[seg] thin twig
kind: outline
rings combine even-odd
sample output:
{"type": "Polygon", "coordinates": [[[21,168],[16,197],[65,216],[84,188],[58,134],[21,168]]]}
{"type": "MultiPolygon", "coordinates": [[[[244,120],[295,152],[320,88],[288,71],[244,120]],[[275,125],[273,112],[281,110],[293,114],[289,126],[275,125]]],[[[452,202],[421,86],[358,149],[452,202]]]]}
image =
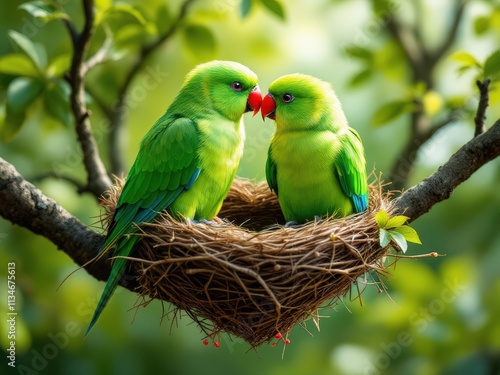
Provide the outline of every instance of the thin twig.
{"type": "MultiPolygon", "coordinates": [[[[424,82],[427,90],[431,90],[435,84],[433,75],[437,64],[455,41],[462,18],[467,0],[461,0],[457,4],[453,13],[451,26],[444,40],[439,47],[432,51],[424,45],[420,32],[418,24],[411,28],[406,27],[400,23],[394,14],[387,26],[389,31],[400,47],[407,62],[411,69],[413,82],[424,82]]],[[[422,145],[427,141],[440,129],[454,120],[453,118],[432,126],[428,117],[421,106],[411,115],[410,127],[411,131],[408,143],[394,163],[389,174],[389,179],[392,183],[391,188],[398,191],[403,189],[413,171],[417,154],[422,145]]],[[[422,12],[418,9],[417,16],[422,12]]],[[[454,117],[454,111],[449,116],[454,117]]]]}
{"type": "Polygon", "coordinates": [[[475,125],[475,129],[474,138],[481,134],[485,132],[486,110],[489,104],[489,86],[492,80],[488,78],[484,82],[476,81],[476,84],[480,92],[479,102],[475,118],[474,119],[475,125]]]}
{"type": "Polygon", "coordinates": [[[65,23],[72,38],[72,42],[73,51],[70,71],[67,79],[71,87],[70,101],[75,123],[77,137],[81,147],[83,155],[83,161],[88,175],[87,182],[87,191],[91,192],[95,197],[100,197],[112,184],[100,157],[89,119],[89,113],[86,105],[84,83],[86,70],[85,65],[85,58],[93,31],[93,25],[95,16],[93,0],[83,0],[84,13],[85,19],[84,26],[80,34],[77,33],[73,24],[69,21],[65,19],[65,23]]]}
{"type": "Polygon", "coordinates": [[[169,29],[155,41],[148,45],[142,47],[138,56],[127,73],[121,86],[118,90],[117,98],[113,104],[113,108],[104,112],[111,114],[109,117],[110,122],[108,143],[109,141],[109,153],[111,168],[111,172],[115,175],[119,176],[123,175],[125,168],[119,146],[119,133],[125,122],[125,114],[127,107],[127,95],[133,81],[142,68],[146,59],[164,43],[168,40],[175,34],[185,18],[188,12],[189,8],[196,0],[185,0],[181,6],[179,13],[176,19],[171,25],[169,29]]]}

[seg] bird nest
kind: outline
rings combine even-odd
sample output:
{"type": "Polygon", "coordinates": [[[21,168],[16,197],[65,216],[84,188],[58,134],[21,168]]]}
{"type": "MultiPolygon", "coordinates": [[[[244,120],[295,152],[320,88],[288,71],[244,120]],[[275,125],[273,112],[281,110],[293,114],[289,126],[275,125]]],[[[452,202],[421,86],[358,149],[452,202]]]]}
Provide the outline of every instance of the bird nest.
{"type": "MultiPolygon", "coordinates": [[[[390,214],[393,210],[388,196],[383,193],[378,181],[370,187],[370,206],[366,212],[341,219],[327,219],[289,228],[282,226],[283,219],[277,198],[264,183],[253,183],[247,180],[235,180],[219,214],[223,222],[218,225],[198,224],[175,221],[166,214],[160,214],[155,223],[141,225],[139,234],[142,238],[130,261],[129,273],[134,275],[138,283],[137,292],[146,299],[159,299],[172,303],[176,314],[180,308],[198,324],[208,337],[214,339],[221,331],[243,338],[253,347],[287,335],[292,328],[310,318],[318,325],[318,309],[334,304],[350,291],[352,285],[363,275],[385,272],[383,261],[390,247],[381,248],[379,241],[379,229],[375,221],[375,214],[382,209],[390,214]]],[[[103,203],[106,209],[105,222],[109,222],[121,190],[121,184],[117,184],[109,193],[103,203]]]]}

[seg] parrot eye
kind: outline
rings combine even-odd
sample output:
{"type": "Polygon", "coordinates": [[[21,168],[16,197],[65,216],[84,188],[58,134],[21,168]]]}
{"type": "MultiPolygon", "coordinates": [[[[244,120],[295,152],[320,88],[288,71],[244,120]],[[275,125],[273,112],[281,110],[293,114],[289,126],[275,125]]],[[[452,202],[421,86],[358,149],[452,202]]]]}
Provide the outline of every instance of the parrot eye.
{"type": "Polygon", "coordinates": [[[236,92],[241,92],[243,88],[242,82],[236,81],[232,83],[231,84],[231,89],[235,91],[236,92]]]}
{"type": "Polygon", "coordinates": [[[285,93],[283,94],[281,99],[283,103],[289,103],[293,101],[294,99],[293,95],[289,93],[285,93]]]}

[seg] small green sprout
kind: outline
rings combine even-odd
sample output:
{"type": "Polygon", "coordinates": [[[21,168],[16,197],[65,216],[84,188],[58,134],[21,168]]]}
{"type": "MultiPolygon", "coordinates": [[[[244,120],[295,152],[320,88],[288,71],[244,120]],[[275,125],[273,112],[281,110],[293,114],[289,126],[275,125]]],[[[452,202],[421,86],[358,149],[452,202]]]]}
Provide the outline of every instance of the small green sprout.
{"type": "Polygon", "coordinates": [[[376,213],[375,219],[380,229],[379,232],[380,246],[385,247],[389,245],[393,241],[403,253],[406,252],[408,246],[407,242],[421,244],[420,238],[415,230],[408,225],[405,224],[410,217],[400,215],[389,218],[388,214],[385,210],[381,210],[376,213]]]}

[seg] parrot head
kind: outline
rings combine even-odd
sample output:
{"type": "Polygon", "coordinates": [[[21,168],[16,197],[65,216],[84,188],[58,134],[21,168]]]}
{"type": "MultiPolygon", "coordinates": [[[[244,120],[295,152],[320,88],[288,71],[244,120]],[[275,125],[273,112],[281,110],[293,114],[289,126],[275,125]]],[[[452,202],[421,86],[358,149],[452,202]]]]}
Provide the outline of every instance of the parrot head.
{"type": "Polygon", "coordinates": [[[247,67],[239,63],[228,61],[215,60],[207,63],[201,64],[194,68],[187,76],[184,86],[197,91],[200,99],[205,101],[207,107],[212,108],[224,116],[233,121],[239,121],[242,115],[246,112],[253,111],[254,116],[259,112],[262,102],[262,98],[258,83],[257,75],[247,67]]]}
{"type": "Polygon", "coordinates": [[[264,121],[266,117],[275,120],[277,128],[293,130],[301,130],[311,128],[323,122],[322,120],[329,120],[325,117],[343,116],[340,104],[330,84],[319,79],[305,74],[289,74],[281,77],[272,82],[269,88],[269,92],[264,98],[262,102],[261,113],[264,121]]]}

